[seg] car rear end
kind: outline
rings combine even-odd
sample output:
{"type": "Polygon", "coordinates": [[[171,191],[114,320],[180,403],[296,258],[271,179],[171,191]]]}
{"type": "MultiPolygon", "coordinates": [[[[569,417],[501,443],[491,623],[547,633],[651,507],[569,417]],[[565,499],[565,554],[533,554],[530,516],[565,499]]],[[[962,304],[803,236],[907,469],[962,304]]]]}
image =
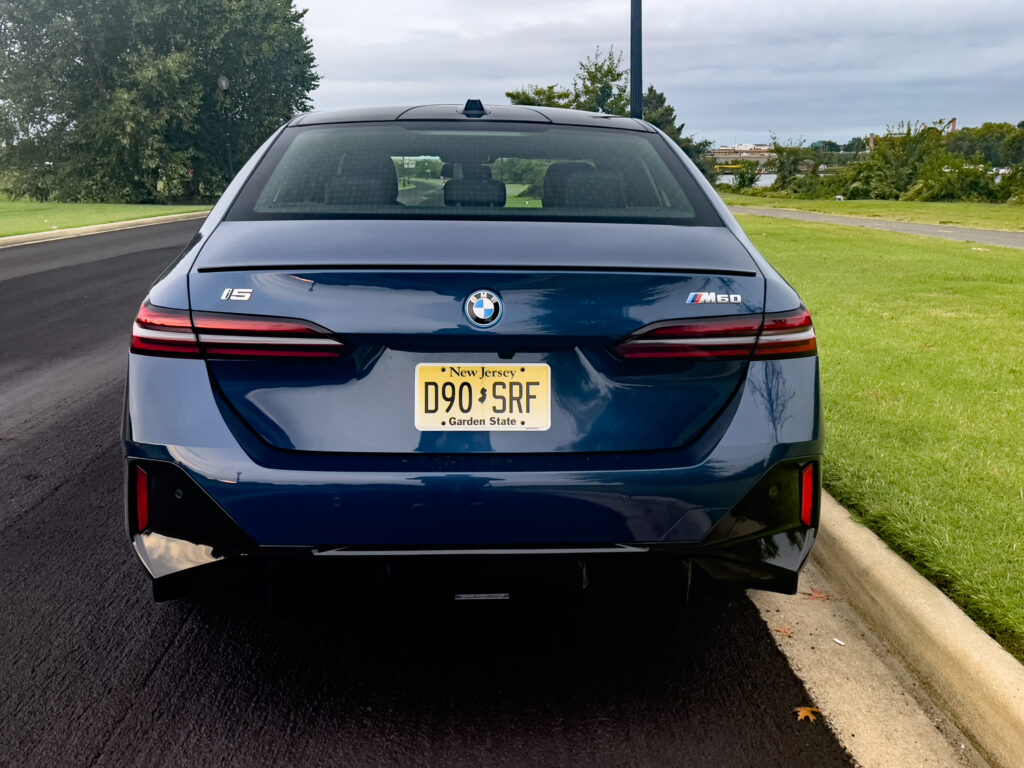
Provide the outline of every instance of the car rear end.
{"type": "Polygon", "coordinates": [[[151,290],[135,323],[126,400],[126,518],[130,536],[160,596],[172,596],[230,575],[351,573],[358,588],[389,581],[414,589],[425,572],[439,575],[447,596],[508,598],[561,585],[578,588],[656,563],[687,578],[694,563],[715,578],[791,592],[816,533],[822,431],[815,336],[810,318],[794,291],[764,262],[669,140],[643,122],[560,111],[499,108],[475,115],[436,106],[380,115],[307,116],[286,127],[249,165],[188,250],[151,290]]]}

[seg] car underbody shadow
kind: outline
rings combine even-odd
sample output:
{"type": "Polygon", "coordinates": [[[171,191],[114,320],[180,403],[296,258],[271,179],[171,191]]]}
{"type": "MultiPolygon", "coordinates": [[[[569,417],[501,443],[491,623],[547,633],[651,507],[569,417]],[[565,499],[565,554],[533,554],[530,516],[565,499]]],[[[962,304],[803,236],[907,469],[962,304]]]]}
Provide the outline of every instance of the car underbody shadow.
{"type": "Polygon", "coordinates": [[[336,761],[360,764],[384,753],[395,764],[802,766],[851,765],[825,724],[797,723],[791,709],[812,702],[776,647],[751,600],[738,590],[704,585],[687,600],[676,584],[640,592],[621,589],[517,602],[510,600],[338,603],[321,584],[314,600],[280,601],[209,599],[194,602],[195,634],[207,649],[204,661],[233,679],[233,695],[276,713],[302,712],[294,724],[311,750],[328,748],[336,761]]]}

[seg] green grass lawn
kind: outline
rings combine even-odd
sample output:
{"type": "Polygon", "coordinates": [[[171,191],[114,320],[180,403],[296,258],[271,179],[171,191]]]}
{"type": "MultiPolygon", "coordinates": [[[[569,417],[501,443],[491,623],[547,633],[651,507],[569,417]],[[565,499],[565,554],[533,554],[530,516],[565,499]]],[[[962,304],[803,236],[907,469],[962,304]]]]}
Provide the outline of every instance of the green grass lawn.
{"type": "Polygon", "coordinates": [[[797,287],[812,312],[819,337],[826,416],[827,444],[823,481],[834,495],[960,605],[1015,656],[1024,661],[1024,252],[840,226],[741,216],[743,226],[762,252],[797,287]]]}
{"type": "Polygon", "coordinates": [[[1015,231],[1024,231],[1024,206],[986,203],[886,201],[882,200],[805,200],[781,198],[772,198],[725,193],[721,197],[729,206],[742,206],[795,209],[830,214],[932,224],[945,224],[969,227],[1015,231]]]}
{"type": "Polygon", "coordinates": [[[507,208],[522,208],[526,207],[535,208],[542,208],[541,200],[537,198],[526,198],[515,196],[507,196],[505,206],[507,208]]]}
{"type": "Polygon", "coordinates": [[[128,205],[116,204],[42,203],[23,201],[11,201],[0,196],[0,237],[5,236],[31,233],[181,213],[208,210],[211,206],[128,205]]]}

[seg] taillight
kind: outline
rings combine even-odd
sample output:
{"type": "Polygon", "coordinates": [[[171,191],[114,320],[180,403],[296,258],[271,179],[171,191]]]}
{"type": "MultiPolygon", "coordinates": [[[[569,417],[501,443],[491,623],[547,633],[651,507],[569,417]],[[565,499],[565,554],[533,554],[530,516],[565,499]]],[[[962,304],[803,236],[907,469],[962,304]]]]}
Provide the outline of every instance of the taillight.
{"type": "Polygon", "coordinates": [[[612,348],[613,353],[624,359],[770,359],[816,355],[816,341],[810,314],[802,307],[795,311],[768,314],[763,317],[759,315],[704,318],[691,320],[669,321],[647,326],[612,348]]]}
{"type": "Polygon", "coordinates": [[[156,307],[146,301],[140,309],[133,331],[132,351],[140,354],[212,358],[318,358],[337,357],[347,351],[347,347],[326,329],[302,320],[221,313],[193,312],[178,310],[156,307]]]}
{"type": "Polygon", "coordinates": [[[766,359],[809,356],[817,354],[816,337],[810,314],[806,308],[802,307],[795,311],[769,314],[765,315],[764,324],[754,355],[755,359],[766,359]]]}
{"type": "Polygon", "coordinates": [[[143,354],[180,357],[198,357],[200,353],[197,337],[193,331],[188,311],[153,306],[147,301],[142,304],[134,324],[131,351],[143,354]]]}
{"type": "Polygon", "coordinates": [[[701,319],[690,321],[670,321],[647,327],[615,347],[612,352],[625,359],[696,358],[748,358],[756,344],[762,318],[758,316],[701,319]]]}
{"type": "Polygon", "coordinates": [[[300,320],[200,312],[193,312],[193,322],[203,354],[209,358],[240,357],[295,357],[312,358],[337,357],[344,351],[344,345],[323,328],[300,320]]]}

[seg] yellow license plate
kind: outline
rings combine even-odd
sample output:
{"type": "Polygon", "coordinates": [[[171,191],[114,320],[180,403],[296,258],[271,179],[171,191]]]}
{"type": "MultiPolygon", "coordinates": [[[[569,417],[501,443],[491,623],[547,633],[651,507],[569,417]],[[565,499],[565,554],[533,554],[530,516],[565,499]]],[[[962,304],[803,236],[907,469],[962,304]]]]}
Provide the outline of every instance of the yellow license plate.
{"type": "Polygon", "coordinates": [[[421,431],[543,431],[550,429],[550,367],[546,364],[441,364],[417,364],[415,388],[415,427],[421,431]]]}

